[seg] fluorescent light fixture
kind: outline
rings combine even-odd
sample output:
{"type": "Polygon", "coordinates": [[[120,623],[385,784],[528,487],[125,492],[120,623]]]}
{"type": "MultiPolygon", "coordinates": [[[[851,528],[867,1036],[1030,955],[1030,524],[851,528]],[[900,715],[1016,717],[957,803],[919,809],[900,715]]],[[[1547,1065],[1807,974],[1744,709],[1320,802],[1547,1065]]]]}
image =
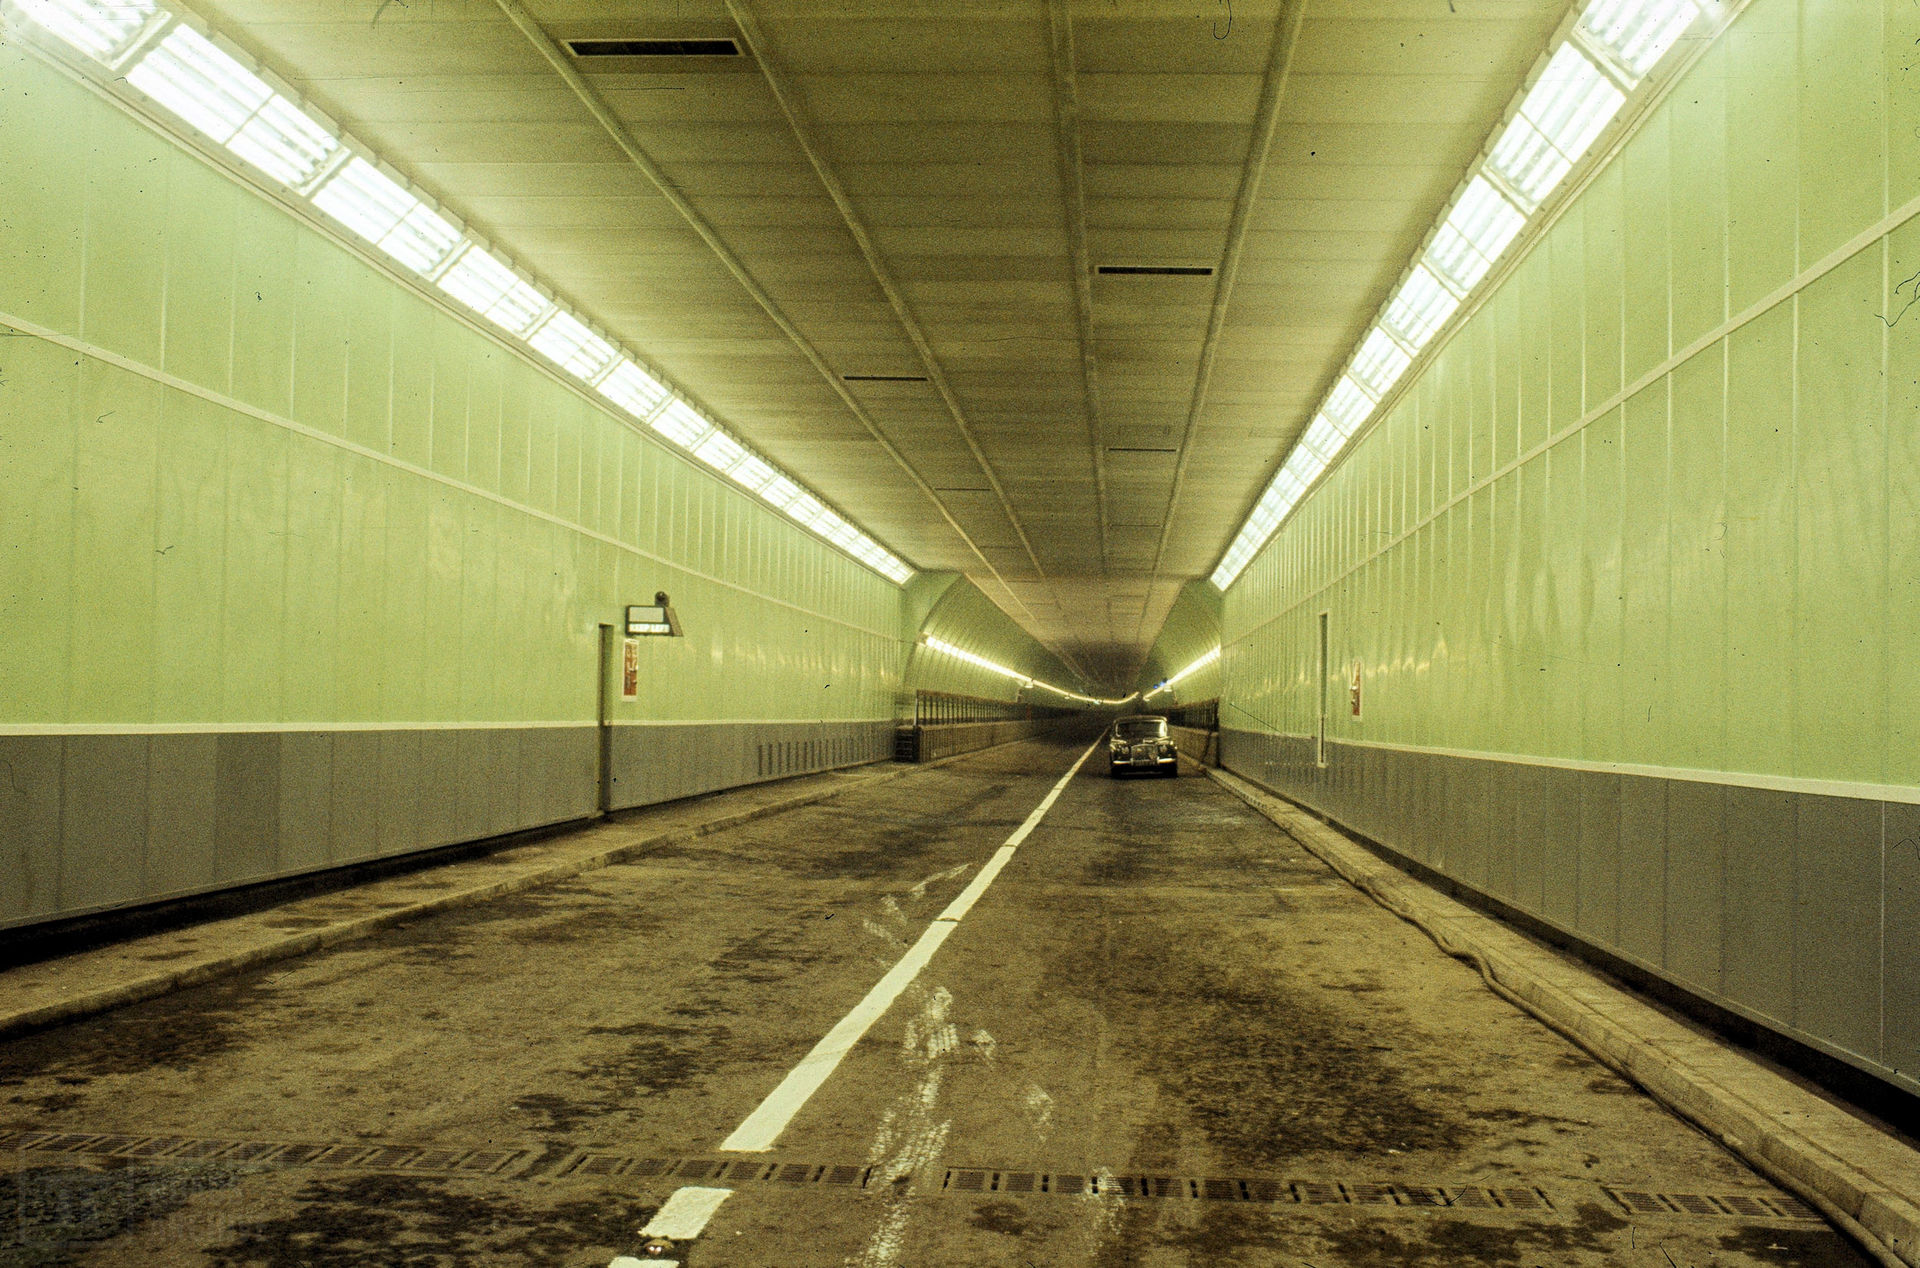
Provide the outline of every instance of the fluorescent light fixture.
{"type": "Polygon", "coordinates": [[[227,144],[231,152],[279,182],[296,188],[306,185],[341,148],[339,141],[285,98],[277,95],[270,98],[227,144]]]}
{"type": "Polygon", "coordinates": [[[438,280],[439,287],[449,295],[482,316],[512,333],[523,334],[548,306],[548,301],[530,284],[516,274],[510,266],[476,244],[469,244],[438,280]]]}
{"type": "Polygon", "coordinates": [[[1573,162],[1553,146],[1525,116],[1515,115],[1493,146],[1487,165],[1523,200],[1523,209],[1530,212],[1539,206],[1572,168],[1573,162]]]}
{"type": "Polygon", "coordinates": [[[529,344],[569,373],[581,379],[590,380],[603,371],[619,355],[614,347],[565,310],[556,310],[529,338],[529,344]]]}
{"type": "Polygon", "coordinates": [[[597,390],[608,399],[636,418],[643,418],[659,406],[668,396],[667,389],[631,360],[624,360],[597,384],[597,390]]]}
{"type": "Polygon", "coordinates": [[[266,83],[191,27],[177,25],[163,41],[126,73],[128,83],[214,141],[224,144],[275,94],[266,83]]]}
{"type": "Polygon", "coordinates": [[[1294,475],[1302,485],[1310,486],[1326,468],[1328,462],[1307,448],[1297,448],[1290,457],[1284,469],[1294,475]]]}
{"type": "Polygon", "coordinates": [[[694,456],[705,464],[723,472],[727,471],[745,455],[746,449],[723,431],[715,427],[694,451],[694,456]]]}
{"type": "Polygon", "coordinates": [[[337,224],[438,286],[442,292],[519,339],[636,420],[898,584],[912,576],[913,569],[684,402],[671,399],[668,388],[574,314],[551,301],[507,260],[496,256],[363,154],[344,155],[346,143],[325,120],[310,114],[194,26],[182,24],[153,0],[0,0],[0,12],[21,17],[104,65],[111,65],[150,32],[164,36],[138,58],[120,79],[99,75],[115,91],[122,81],[174,117],[160,120],[180,132],[181,124],[228,148],[232,155],[309,200],[337,224]]]}
{"type": "Polygon", "coordinates": [[[1691,0],[1595,0],[1581,19],[1580,28],[1592,41],[1612,54],[1637,80],[1650,72],[1700,14],[1700,8],[1691,0]]]}
{"type": "Polygon", "coordinates": [[[1550,145],[1576,164],[1628,99],[1581,51],[1570,44],[1562,44],[1520,105],[1520,116],[1539,129],[1550,145]]]}
{"type": "Polygon", "coordinates": [[[460,231],[366,159],[356,155],[313,195],[313,202],[320,210],[406,267],[418,273],[427,273],[440,264],[460,242],[460,231]]]}
{"type": "Polygon", "coordinates": [[[810,527],[816,523],[826,508],[812,495],[804,493],[795,498],[784,508],[789,517],[810,527]]]}
{"type": "Polygon", "coordinates": [[[1458,308],[1459,299],[1441,283],[1425,265],[1416,263],[1388,306],[1382,322],[1409,346],[1417,349],[1425,346],[1458,308]]]}
{"type": "Polygon", "coordinates": [[[1343,374],[1330,393],[1321,413],[1345,435],[1351,435],[1364,423],[1373,410],[1374,401],[1343,374]]]}
{"type": "Polygon", "coordinates": [[[1557,51],[1493,147],[1488,166],[1521,197],[1530,202],[1529,211],[1538,206],[1577,163],[1623,105],[1626,97],[1587,57],[1569,43],[1557,51]]]}
{"type": "Polygon", "coordinates": [[[1345,439],[1323,415],[1317,417],[1300,439],[1298,443],[1323,461],[1329,463],[1339,451],[1345,439]]]}
{"type": "Polygon", "coordinates": [[[1388,332],[1376,326],[1364,340],[1355,355],[1350,372],[1376,398],[1383,397],[1404,372],[1412,360],[1409,355],[1388,332]]]}
{"type": "Polygon", "coordinates": [[[777,473],[768,463],[749,452],[737,465],[728,472],[731,479],[758,494],[776,478],[777,473]]]}
{"type": "Polygon", "coordinates": [[[275,93],[265,81],[190,26],[176,26],[161,43],[127,71],[127,83],[273,179],[297,187],[312,179],[341,146],[338,140],[291,102],[275,93]]]}
{"type": "Polygon", "coordinates": [[[152,0],[14,0],[15,8],[29,20],[83,53],[104,63],[116,56],[159,10],[152,0]]]}
{"type": "Polygon", "coordinates": [[[1441,226],[1427,252],[1423,263],[1460,293],[1467,293],[1481,280],[1524,225],[1525,217],[1483,177],[1476,175],[1441,226]]]}
{"type": "Polygon", "coordinates": [[[759,493],[762,498],[777,509],[785,510],[794,500],[802,495],[802,491],[798,485],[782,474],[769,482],[759,493]]]}
{"type": "Polygon", "coordinates": [[[651,425],[655,430],[680,447],[690,451],[713,426],[683,401],[675,400],[656,416],[651,425]]]}

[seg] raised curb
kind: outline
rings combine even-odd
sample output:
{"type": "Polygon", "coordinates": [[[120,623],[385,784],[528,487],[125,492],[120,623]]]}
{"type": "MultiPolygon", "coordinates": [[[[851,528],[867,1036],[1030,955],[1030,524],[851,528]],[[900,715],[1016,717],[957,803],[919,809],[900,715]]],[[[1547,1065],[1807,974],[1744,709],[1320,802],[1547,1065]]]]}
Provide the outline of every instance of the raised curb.
{"type": "MultiPolygon", "coordinates": [[[[420,917],[476,905],[624,862],[653,851],[778,814],[814,805],[856,790],[870,788],[1035,737],[1030,735],[922,763],[910,764],[800,795],[725,813],[690,826],[677,827],[482,884],[358,916],[295,934],[286,934],[244,949],[216,954],[123,981],[0,1013],[0,1040],[90,1016],[212,980],[228,974],[363,937],[420,917]]],[[[583,827],[597,826],[606,820],[579,820],[583,827]]]]}
{"type": "Polygon", "coordinates": [[[1292,803],[1232,773],[1209,768],[1206,773],[1383,906],[1422,929],[1448,954],[1473,962],[1491,986],[1714,1137],[1766,1174],[1810,1200],[1884,1263],[1920,1268],[1920,1152],[1600,977],[1587,967],[1424,885],[1292,803]]]}

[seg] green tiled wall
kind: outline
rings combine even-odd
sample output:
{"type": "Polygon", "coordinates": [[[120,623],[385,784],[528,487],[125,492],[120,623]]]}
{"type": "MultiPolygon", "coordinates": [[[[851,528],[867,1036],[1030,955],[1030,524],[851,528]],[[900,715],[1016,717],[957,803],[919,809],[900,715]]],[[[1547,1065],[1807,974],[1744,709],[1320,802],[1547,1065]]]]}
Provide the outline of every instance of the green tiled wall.
{"type": "Polygon", "coordinates": [[[596,715],[597,625],[663,588],[671,593],[687,637],[644,642],[642,699],[621,716],[652,719],[889,719],[903,656],[902,590],[619,420],[520,355],[17,48],[0,45],[0,315],[68,337],[84,350],[24,333],[0,340],[0,485],[8,528],[0,553],[0,722],[19,724],[588,722],[596,715]]]}
{"type": "Polygon", "coordinates": [[[1919,781],[1920,525],[1911,512],[1920,495],[1920,311],[1894,324],[1920,266],[1920,226],[1881,224],[1920,190],[1904,64],[1920,33],[1920,11],[1905,3],[1755,0],[1224,596],[1229,695],[1268,731],[1311,733],[1317,700],[1311,633],[1318,611],[1330,611],[1334,666],[1360,660],[1367,680],[1363,721],[1333,718],[1336,738],[1909,787],[1919,781]]]}
{"type": "Polygon", "coordinates": [[[1453,879],[1719,1003],[1905,1086],[1920,1090],[1920,1025],[1911,967],[1920,957],[1912,836],[1920,763],[1920,308],[1908,313],[1920,261],[1920,102],[1910,85],[1920,10],[1906,0],[1753,0],[1440,350],[1224,596],[1223,760],[1453,879]],[[1320,613],[1330,625],[1328,750],[1317,754],[1320,613]],[[1346,678],[1357,661],[1364,676],[1362,717],[1347,711],[1346,678]]]}

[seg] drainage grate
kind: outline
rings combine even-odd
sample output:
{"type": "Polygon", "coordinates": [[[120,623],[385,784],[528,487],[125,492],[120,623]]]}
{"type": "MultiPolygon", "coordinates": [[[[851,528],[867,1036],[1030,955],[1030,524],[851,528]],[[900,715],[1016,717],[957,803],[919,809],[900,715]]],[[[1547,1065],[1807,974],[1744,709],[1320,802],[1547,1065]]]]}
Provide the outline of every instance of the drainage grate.
{"type": "MultiPolygon", "coordinates": [[[[360,1142],[326,1144],[0,1128],[0,1150],[162,1161],[220,1161],[274,1167],[320,1167],[446,1175],[555,1176],[838,1187],[864,1190],[873,1180],[871,1166],[710,1157],[650,1157],[583,1151],[556,1158],[535,1147],[469,1149],[360,1142]]],[[[1154,1200],[1398,1208],[1502,1210],[1548,1214],[1558,1209],[1543,1190],[1530,1186],[1453,1188],[1392,1182],[1119,1174],[1062,1173],[962,1167],[944,1169],[940,1189],[953,1194],[1062,1195],[1095,1194],[1154,1200]]],[[[1772,1191],[1735,1194],[1674,1193],[1601,1186],[1602,1192],[1631,1214],[1820,1221],[1820,1213],[1796,1196],[1772,1191]]]]}
{"type": "Polygon", "coordinates": [[[1449,1189],[1433,1186],[1325,1181],[1285,1181],[1257,1178],[1199,1178],[1128,1174],[1090,1177],[1083,1174],[1006,1172],[983,1168],[950,1168],[945,1171],[941,1189],[954,1193],[998,1193],[1107,1194],[1134,1198],[1291,1204],[1497,1209],[1552,1211],[1554,1206],[1542,1191],[1529,1187],[1449,1189]]]}
{"type": "Polygon", "coordinates": [[[1814,1219],[1822,1218],[1816,1209],[1793,1195],[1783,1193],[1716,1195],[1681,1193],[1661,1193],[1605,1187],[1604,1191],[1630,1213],[1637,1214],[1814,1219]]]}
{"type": "Polygon", "coordinates": [[[33,1152],[149,1160],[246,1162],[267,1166],[318,1166],[431,1173],[490,1174],[501,1172],[534,1156],[532,1150],[460,1149],[360,1144],[330,1145],[185,1137],[0,1130],[0,1147],[33,1152]]]}

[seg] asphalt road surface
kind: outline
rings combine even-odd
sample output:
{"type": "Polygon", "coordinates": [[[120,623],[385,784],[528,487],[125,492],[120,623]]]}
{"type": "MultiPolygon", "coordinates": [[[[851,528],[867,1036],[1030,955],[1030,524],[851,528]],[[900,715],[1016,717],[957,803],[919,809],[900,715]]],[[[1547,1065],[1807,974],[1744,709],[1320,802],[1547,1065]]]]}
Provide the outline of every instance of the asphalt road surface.
{"type": "Polygon", "coordinates": [[[936,1268],[941,1265],[1636,1266],[1852,1265],[1866,1263],[1844,1240],[1728,1153],[1520,1011],[1205,778],[1110,781],[1099,752],[1070,779],[1086,740],[1012,744],[577,878],[0,1045],[0,1127],[17,1133],[0,1163],[0,1263],[301,1268],[545,1265],[601,1268],[666,1230],[659,1258],[697,1268],[936,1268]],[[29,1132],[88,1133],[79,1154],[29,1132]],[[836,1029],[854,1041],[838,1061],[816,1049],[836,1029]]]}

